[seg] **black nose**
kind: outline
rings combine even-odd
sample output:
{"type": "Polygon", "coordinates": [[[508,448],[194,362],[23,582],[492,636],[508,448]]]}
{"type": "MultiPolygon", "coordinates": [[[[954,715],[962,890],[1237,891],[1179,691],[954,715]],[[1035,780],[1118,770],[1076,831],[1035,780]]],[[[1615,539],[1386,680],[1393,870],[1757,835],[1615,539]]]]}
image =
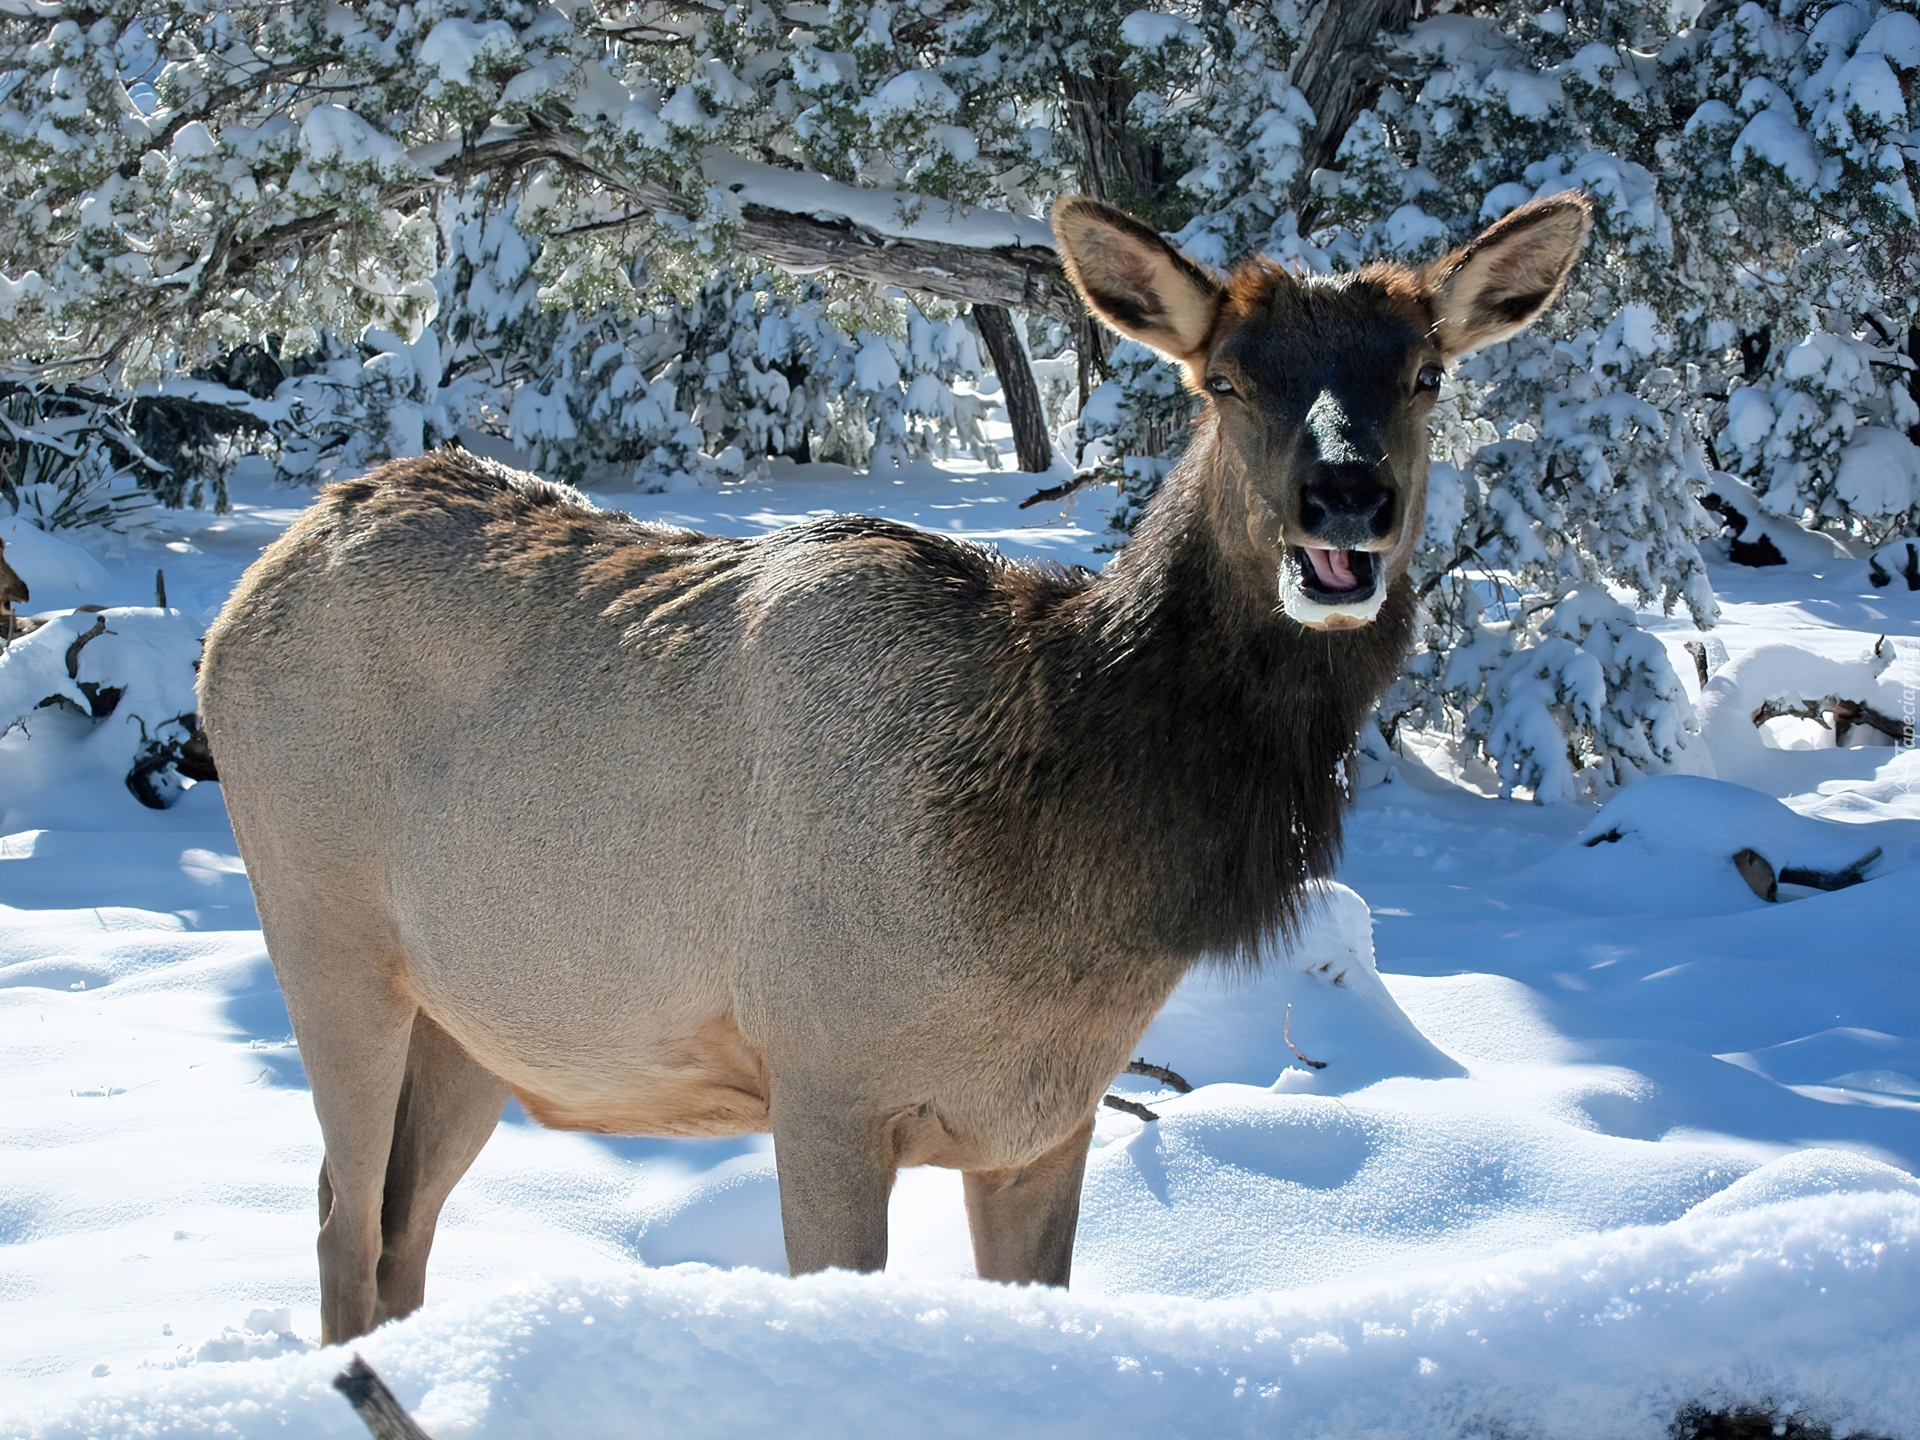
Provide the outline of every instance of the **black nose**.
{"type": "Polygon", "coordinates": [[[1353,549],[1387,537],[1392,531],[1395,518],[1395,496],[1383,479],[1381,467],[1358,464],[1317,464],[1308,473],[1301,493],[1300,520],[1305,536],[1332,548],[1353,549]]]}

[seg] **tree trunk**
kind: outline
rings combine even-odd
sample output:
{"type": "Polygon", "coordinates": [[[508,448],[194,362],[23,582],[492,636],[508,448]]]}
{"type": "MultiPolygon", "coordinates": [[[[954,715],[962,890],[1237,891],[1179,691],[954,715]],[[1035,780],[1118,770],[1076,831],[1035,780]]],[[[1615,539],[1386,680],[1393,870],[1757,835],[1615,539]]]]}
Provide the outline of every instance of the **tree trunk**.
{"type": "MultiPolygon", "coordinates": [[[[1165,182],[1164,157],[1159,147],[1142,141],[1126,131],[1125,116],[1135,91],[1120,74],[1116,56],[1095,53],[1080,70],[1062,70],[1060,77],[1066,119],[1078,151],[1076,180],[1082,194],[1152,218],[1165,182]]],[[[1077,318],[1076,349],[1079,356],[1079,400],[1083,409],[1094,387],[1106,377],[1115,335],[1089,316],[1077,318]]]]}
{"type": "Polygon", "coordinates": [[[1301,233],[1310,229],[1317,208],[1311,187],[1313,171],[1332,166],[1343,138],[1359,114],[1378,99],[1385,76],[1374,50],[1379,34],[1405,31],[1413,16],[1414,0],[1324,0],[1293,62],[1291,78],[1314,112],[1315,126],[1302,149],[1303,169],[1294,189],[1301,233]]]}
{"type": "Polygon", "coordinates": [[[1013,431],[1019,466],[1023,472],[1044,472],[1052,466],[1052,449],[1045,421],[1045,412],[1033,374],[1010,312],[1000,305],[974,304],[972,315],[991,357],[993,368],[999,379],[1013,431]]]}
{"type": "Polygon", "coordinates": [[[1142,141],[1126,132],[1125,113],[1133,97],[1133,88],[1120,76],[1115,56],[1096,53],[1081,71],[1062,70],[1061,80],[1067,120],[1079,151],[1077,178],[1082,191],[1092,197],[1128,209],[1150,209],[1163,187],[1163,157],[1158,147],[1142,141]]]}

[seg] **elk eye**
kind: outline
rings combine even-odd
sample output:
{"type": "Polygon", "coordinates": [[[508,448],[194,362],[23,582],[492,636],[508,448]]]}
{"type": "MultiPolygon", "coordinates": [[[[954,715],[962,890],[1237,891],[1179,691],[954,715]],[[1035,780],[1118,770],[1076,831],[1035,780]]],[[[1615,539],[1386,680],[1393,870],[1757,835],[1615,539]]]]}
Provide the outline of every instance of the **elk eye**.
{"type": "Polygon", "coordinates": [[[1438,364],[1429,363],[1422,366],[1416,377],[1416,389],[1423,392],[1433,392],[1439,390],[1443,377],[1443,370],[1438,364]]]}
{"type": "Polygon", "coordinates": [[[1209,376],[1206,382],[1206,387],[1209,392],[1218,396],[1230,396],[1236,393],[1233,384],[1227,377],[1220,375],[1209,376]]]}

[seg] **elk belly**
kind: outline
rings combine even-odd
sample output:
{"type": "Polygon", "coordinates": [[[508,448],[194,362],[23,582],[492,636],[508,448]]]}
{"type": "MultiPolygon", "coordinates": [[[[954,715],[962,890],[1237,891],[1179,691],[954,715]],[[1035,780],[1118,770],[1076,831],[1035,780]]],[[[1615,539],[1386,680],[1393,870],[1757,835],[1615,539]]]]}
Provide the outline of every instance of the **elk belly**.
{"type": "Polygon", "coordinates": [[[568,1053],[559,1046],[545,1047],[537,1065],[518,1051],[490,1051],[484,1043],[469,1047],[476,1060],[499,1075],[532,1118],[550,1128],[615,1134],[707,1138],[767,1131],[769,1127],[765,1076],[758,1055],[746,1044],[730,1017],[717,1017],[685,1033],[639,1037],[604,1054],[568,1053]]]}

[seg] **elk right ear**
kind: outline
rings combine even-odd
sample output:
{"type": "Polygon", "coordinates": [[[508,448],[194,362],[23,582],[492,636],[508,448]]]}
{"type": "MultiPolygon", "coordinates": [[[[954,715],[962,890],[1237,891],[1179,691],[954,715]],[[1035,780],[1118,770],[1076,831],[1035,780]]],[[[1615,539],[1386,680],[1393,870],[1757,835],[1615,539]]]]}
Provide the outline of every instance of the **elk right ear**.
{"type": "Polygon", "coordinates": [[[1070,197],[1054,206],[1052,224],[1067,274],[1093,313],[1109,327],[1178,361],[1197,361],[1212,329],[1223,289],[1207,272],[1165,242],[1156,232],[1118,209],[1085,197],[1070,197]]]}

